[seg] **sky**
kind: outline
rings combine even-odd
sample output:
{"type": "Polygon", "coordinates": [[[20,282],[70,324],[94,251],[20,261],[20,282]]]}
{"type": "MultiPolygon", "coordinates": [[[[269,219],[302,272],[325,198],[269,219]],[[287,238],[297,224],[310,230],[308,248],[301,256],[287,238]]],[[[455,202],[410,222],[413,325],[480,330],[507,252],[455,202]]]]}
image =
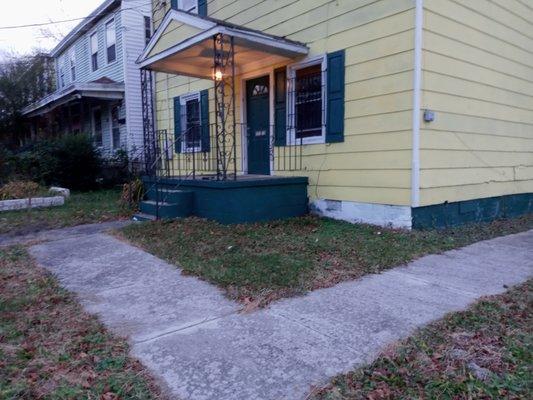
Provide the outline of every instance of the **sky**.
{"type": "Polygon", "coordinates": [[[105,0],[2,0],[2,11],[0,15],[0,59],[6,59],[6,55],[11,53],[24,54],[31,52],[35,48],[50,50],[56,45],[60,38],[69,32],[80,21],[48,25],[41,27],[10,29],[1,29],[1,27],[41,23],[85,17],[105,0]],[[46,37],[50,32],[55,38],[46,37]],[[49,32],[43,32],[44,28],[49,32]]]}

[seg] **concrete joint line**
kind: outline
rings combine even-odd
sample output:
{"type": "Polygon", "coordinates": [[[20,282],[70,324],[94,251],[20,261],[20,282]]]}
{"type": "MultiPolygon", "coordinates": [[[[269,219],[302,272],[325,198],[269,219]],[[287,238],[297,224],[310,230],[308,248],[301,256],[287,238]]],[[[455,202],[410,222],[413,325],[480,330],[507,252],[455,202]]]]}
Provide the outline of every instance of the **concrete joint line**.
{"type": "Polygon", "coordinates": [[[133,341],[134,344],[142,344],[150,342],[178,333],[210,323],[227,317],[236,314],[236,312],[230,312],[232,313],[227,313],[217,317],[209,318],[205,319],[202,321],[189,325],[183,326],[179,328],[164,332],[141,340],[133,341]]]}
{"type": "Polygon", "coordinates": [[[480,295],[460,288],[452,285],[443,285],[439,283],[434,282],[418,277],[408,272],[390,270],[388,273],[395,275],[399,275],[431,286],[435,286],[439,288],[446,289],[459,294],[463,294],[469,297],[474,298],[478,298],[480,295]]]}

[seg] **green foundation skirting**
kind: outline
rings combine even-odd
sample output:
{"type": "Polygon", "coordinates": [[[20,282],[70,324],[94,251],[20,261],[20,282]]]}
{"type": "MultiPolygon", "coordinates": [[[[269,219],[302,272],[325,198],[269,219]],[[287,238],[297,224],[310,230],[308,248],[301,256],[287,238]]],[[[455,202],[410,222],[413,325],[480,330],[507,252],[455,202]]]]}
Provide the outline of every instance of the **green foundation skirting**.
{"type": "MultiPolygon", "coordinates": [[[[216,221],[226,224],[245,223],[276,220],[304,215],[308,212],[308,197],[307,193],[308,177],[277,177],[273,178],[245,179],[235,181],[197,180],[189,180],[179,181],[172,179],[162,179],[159,183],[159,188],[184,190],[193,192],[191,215],[216,221]]],[[[143,179],[147,188],[151,186],[151,179],[143,179]]]]}
{"type": "Polygon", "coordinates": [[[533,212],[533,193],[527,193],[523,194],[509,195],[479,199],[412,208],[413,229],[431,229],[435,228],[439,229],[462,225],[467,223],[490,222],[499,219],[517,217],[533,212]]]}

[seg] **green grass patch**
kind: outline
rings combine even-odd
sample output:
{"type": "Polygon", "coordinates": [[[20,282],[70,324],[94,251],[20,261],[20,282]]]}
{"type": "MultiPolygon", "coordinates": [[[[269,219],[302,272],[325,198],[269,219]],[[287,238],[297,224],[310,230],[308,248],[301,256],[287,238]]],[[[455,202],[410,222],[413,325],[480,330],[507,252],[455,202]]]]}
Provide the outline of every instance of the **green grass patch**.
{"type": "Polygon", "coordinates": [[[195,275],[224,288],[230,297],[249,303],[264,305],[275,299],[303,293],[319,288],[331,286],[342,281],[356,279],[364,275],[379,272],[410,261],[426,254],[437,253],[464,246],[477,241],[527,230],[533,229],[533,214],[519,219],[498,221],[488,224],[479,224],[439,231],[411,231],[386,229],[368,225],[356,225],[344,222],[310,216],[269,223],[229,226],[194,218],[165,222],[161,221],[132,225],[121,230],[120,235],[155,255],[181,267],[185,273],[195,275]]]}
{"type": "Polygon", "coordinates": [[[123,209],[119,203],[120,191],[116,190],[101,190],[92,192],[74,192],[71,197],[67,200],[64,206],[8,212],[0,213],[0,234],[24,234],[41,230],[59,228],[78,225],[88,223],[94,223],[110,221],[129,216],[129,212],[123,209]]]}
{"type": "Polygon", "coordinates": [[[308,399],[315,400],[403,399],[530,399],[533,395],[533,306],[533,280],[511,290],[503,295],[486,298],[464,312],[450,314],[445,318],[422,329],[379,356],[374,363],[333,379],[327,387],[316,390],[308,399]]]}
{"type": "Polygon", "coordinates": [[[129,358],[127,342],[109,334],[95,318],[86,314],[70,294],[61,288],[53,277],[35,265],[23,247],[0,248],[0,361],[0,399],[10,400],[39,399],[103,399],[107,400],[128,399],[146,400],[164,398],[153,380],[138,361],[129,358]]]}

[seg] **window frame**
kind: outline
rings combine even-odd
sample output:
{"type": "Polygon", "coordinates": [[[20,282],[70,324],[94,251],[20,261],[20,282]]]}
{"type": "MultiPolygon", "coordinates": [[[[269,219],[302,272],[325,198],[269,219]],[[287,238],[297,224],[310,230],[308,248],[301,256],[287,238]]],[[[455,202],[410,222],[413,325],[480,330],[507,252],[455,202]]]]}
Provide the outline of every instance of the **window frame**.
{"type": "Polygon", "coordinates": [[[110,139],[111,145],[111,150],[114,151],[122,148],[121,143],[120,120],[121,106],[118,102],[109,106],[109,111],[110,129],[111,135],[110,139]],[[117,129],[118,135],[118,144],[119,145],[115,146],[115,129],[117,129]],[[116,109],[116,118],[115,120],[113,114],[116,109]]]}
{"type": "Polygon", "coordinates": [[[118,57],[117,46],[116,20],[114,16],[108,19],[104,24],[104,41],[106,61],[107,65],[110,65],[116,62],[118,57]],[[111,45],[114,46],[114,59],[110,61],[109,56],[109,51],[110,45],[109,47],[108,32],[108,26],[112,24],[113,28],[112,30],[114,38],[114,43],[111,45]]]}
{"type": "Polygon", "coordinates": [[[69,55],[69,66],[71,82],[75,82],[77,77],[76,58],[76,48],[74,47],[70,50],[69,55]]]}
{"type": "Polygon", "coordinates": [[[180,96],[180,107],[181,125],[182,135],[186,132],[183,130],[184,124],[186,128],[187,118],[187,111],[186,106],[188,101],[193,100],[198,100],[198,110],[199,114],[198,116],[200,131],[200,145],[191,147],[187,146],[186,140],[181,140],[181,153],[187,153],[202,152],[202,137],[201,124],[202,120],[201,99],[200,92],[191,92],[180,96]]]}
{"type": "Polygon", "coordinates": [[[100,50],[99,46],[98,31],[96,30],[89,34],[89,43],[90,57],[91,71],[94,72],[98,71],[100,69],[99,62],[99,50],[100,50]],[[96,52],[93,51],[93,38],[96,38],[96,52]],[[96,65],[93,58],[96,54],[96,65]]]}
{"type": "Polygon", "coordinates": [[[91,108],[91,116],[92,130],[91,128],[92,134],[92,138],[93,142],[98,149],[103,149],[104,147],[104,128],[103,117],[104,119],[103,111],[101,106],[98,106],[91,108]],[[98,144],[95,139],[96,137],[95,111],[100,111],[100,117],[101,139],[101,144],[98,144]]]}
{"type": "Polygon", "coordinates": [[[149,44],[153,35],[154,31],[153,30],[152,17],[149,15],[143,15],[144,30],[145,42],[145,46],[149,44]],[[150,31],[150,35],[148,36],[147,37],[148,30],[150,31]],[[147,26],[147,21],[149,25],[147,26]]]}
{"type": "Polygon", "coordinates": [[[327,82],[328,78],[327,71],[327,54],[323,54],[318,56],[304,60],[300,62],[294,63],[287,66],[287,96],[286,100],[287,104],[287,145],[300,143],[305,144],[322,144],[326,143],[327,121],[327,82]],[[296,77],[296,72],[299,70],[320,64],[322,73],[322,131],[320,136],[313,136],[300,139],[296,137],[295,118],[296,120],[296,109],[295,92],[293,87],[296,77]]]}
{"type": "Polygon", "coordinates": [[[59,82],[59,86],[62,90],[66,85],[65,74],[65,63],[66,57],[64,53],[58,60],[58,70],[59,82]]]}
{"type": "Polygon", "coordinates": [[[193,7],[189,10],[185,10],[184,5],[183,7],[184,0],[178,0],[178,8],[183,11],[195,14],[199,14],[199,4],[198,0],[195,0],[195,6],[193,7]]]}

